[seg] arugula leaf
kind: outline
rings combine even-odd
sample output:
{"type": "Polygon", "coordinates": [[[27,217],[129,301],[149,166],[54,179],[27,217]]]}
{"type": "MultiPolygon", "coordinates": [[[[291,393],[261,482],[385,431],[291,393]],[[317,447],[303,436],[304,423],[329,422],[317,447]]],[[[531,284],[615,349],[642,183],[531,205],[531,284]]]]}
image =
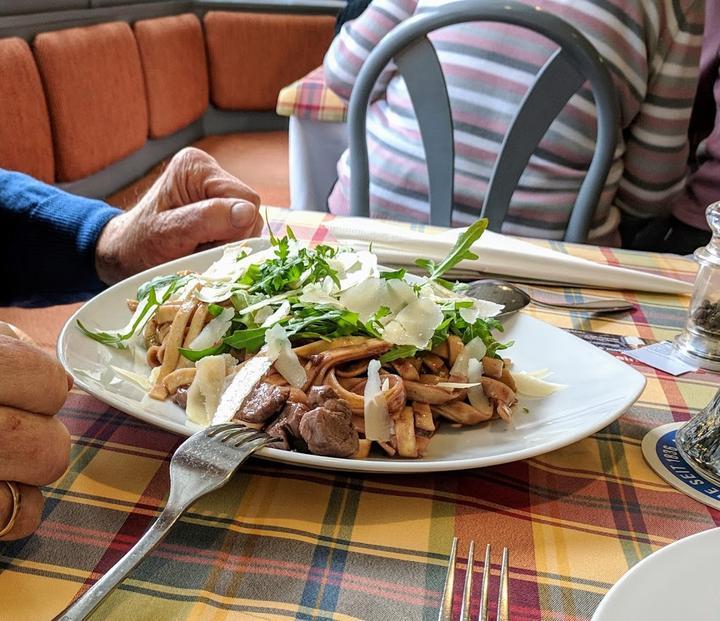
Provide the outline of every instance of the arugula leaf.
{"type": "Polygon", "coordinates": [[[176,277],[163,292],[162,297],[158,299],[155,287],[150,288],[141,301],[131,320],[131,324],[125,332],[117,331],[106,332],[102,331],[94,332],[86,327],[81,321],[77,320],[78,328],[88,337],[102,344],[120,349],[126,349],[125,342],[134,336],[138,330],[142,329],[156,308],[167,301],[174,291],[185,282],[186,277],[176,277]]]}
{"type": "Polygon", "coordinates": [[[184,348],[179,348],[179,352],[187,359],[193,362],[195,362],[207,356],[221,354],[226,352],[228,348],[225,343],[221,343],[202,350],[195,350],[184,348]]]}
{"type": "Polygon", "coordinates": [[[470,250],[473,243],[479,239],[486,229],[488,225],[488,221],[485,217],[477,220],[458,236],[457,240],[450,252],[442,262],[437,264],[428,259],[419,259],[415,261],[417,265],[426,269],[430,272],[428,279],[430,281],[436,280],[463,260],[468,259],[476,259],[479,257],[470,250]]]}
{"type": "Polygon", "coordinates": [[[379,278],[385,280],[392,280],[396,279],[403,280],[407,272],[405,268],[403,268],[393,271],[388,271],[380,272],[379,278]]]}
{"type": "Polygon", "coordinates": [[[152,289],[158,289],[175,283],[175,290],[179,285],[178,281],[182,281],[183,285],[188,279],[188,276],[176,274],[158,276],[143,284],[138,288],[136,296],[138,301],[140,301],[147,297],[152,289]]]}
{"type": "Polygon", "coordinates": [[[208,312],[212,317],[216,317],[225,310],[224,307],[214,303],[212,303],[208,305],[208,312]]]}
{"type": "Polygon", "coordinates": [[[393,348],[384,354],[381,355],[379,359],[381,363],[384,363],[403,358],[413,357],[417,352],[417,347],[410,345],[401,345],[393,348]]]}
{"type": "Polygon", "coordinates": [[[381,306],[365,324],[365,328],[368,333],[376,338],[382,338],[382,332],[384,327],[380,320],[385,317],[391,314],[391,309],[386,306],[381,306]]]}
{"type": "Polygon", "coordinates": [[[261,348],[265,341],[265,333],[269,328],[257,327],[259,328],[253,328],[241,330],[237,330],[222,340],[224,344],[236,349],[248,352],[256,352],[261,348]]]}
{"type": "Polygon", "coordinates": [[[430,273],[434,271],[436,267],[435,261],[430,259],[424,258],[418,258],[415,262],[416,265],[430,273]]]}

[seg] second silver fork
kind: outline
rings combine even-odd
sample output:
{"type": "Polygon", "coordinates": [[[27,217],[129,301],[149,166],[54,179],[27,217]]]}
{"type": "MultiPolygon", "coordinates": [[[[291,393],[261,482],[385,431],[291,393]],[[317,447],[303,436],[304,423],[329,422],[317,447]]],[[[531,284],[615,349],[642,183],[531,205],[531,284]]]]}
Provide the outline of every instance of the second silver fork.
{"type": "MultiPolygon", "coordinates": [[[[438,621],[452,621],[452,609],[455,569],[457,553],[458,538],[454,536],[449,559],[447,574],[442,597],[438,621]]],[[[508,583],[509,550],[505,547],[502,552],[502,557],[500,571],[500,584],[498,590],[497,612],[496,621],[510,621],[509,614],[508,583]]],[[[468,552],[460,618],[461,621],[469,621],[471,609],[474,559],[474,541],[470,541],[468,552]]],[[[488,611],[489,582],[491,570],[491,545],[486,546],[480,595],[478,621],[489,621],[488,611]]]]}
{"type": "Polygon", "coordinates": [[[229,423],[210,427],[193,435],[180,445],[171,459],[170,468],[170,491],[166,506],[146,533],[114,566],[73,604],[57,617],[55,621],[79,621],[86,618],[100,603],[162,539],[186,509],[199,498],[223,486],[230,478],[236,469],[254,452],[276,440],[262,432],[236,424],[229,423]]]}

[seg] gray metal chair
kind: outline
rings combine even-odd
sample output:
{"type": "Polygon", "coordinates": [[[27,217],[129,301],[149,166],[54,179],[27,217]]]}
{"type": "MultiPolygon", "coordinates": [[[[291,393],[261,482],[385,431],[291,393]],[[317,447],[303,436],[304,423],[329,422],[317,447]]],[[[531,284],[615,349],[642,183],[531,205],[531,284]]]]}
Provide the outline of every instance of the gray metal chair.
{"type": "Polygon", "coordinates": [[[565,241],[582,242],[586,240],[591,221],[611,165],[619,131],[619,108],[617,94],[605,61],[585,37],[576,29],[558,17],[513,1],[463,0],[440,7],[438,10],[412,17],[396,27],[373,49],[361,69],[351,95],[348,114],[351,178],[350,210],[353,215],[369,216],[369,179],[366,134],[366,115],[371,91],[379,75],[390,60],[394,60],[407,86],[421,132],[428,170],[431,224],[450,226],[453,203],[454,165],[453,124],[445,80],[436,52],[426,35],[430,32],[452,24],[475,21],[501,22],[526,28],[541,34],[560,46],[540,70],[520,105],[503,142],[490,179],[481,214],[490,220],[489,228],[498,232],[506,215],[512,194],[532,154],[552,122],[570,98],[587,79],[590,83],[598,114],[597,142],[592,161],[579,191],[564,237],[565,241]]]}

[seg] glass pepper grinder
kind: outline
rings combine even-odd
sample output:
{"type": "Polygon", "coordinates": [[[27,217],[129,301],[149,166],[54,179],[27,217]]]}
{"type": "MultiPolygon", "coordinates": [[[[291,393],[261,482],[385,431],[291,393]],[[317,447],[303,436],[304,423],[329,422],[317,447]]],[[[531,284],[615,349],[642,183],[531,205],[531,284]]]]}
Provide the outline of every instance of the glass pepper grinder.
{"type": "Polygon", "coordinates": [[[720,201],[712,204],[706,209],[706,217],[713,235],[707,246],[696,250],[694,254],[699,264],[699,268],[689,309],[687,322],[683,333],[676,337],[674,345],[680,356],[702,368],[714,371],[720,371],[720,201]]]}
{"type": "Polygon", "coordinates": [[[716,484],[720,484],[720,391],[719,389],[713,400],[677,431],[675,440],[677,448],[685,460],[698,472],[716,484]]]}

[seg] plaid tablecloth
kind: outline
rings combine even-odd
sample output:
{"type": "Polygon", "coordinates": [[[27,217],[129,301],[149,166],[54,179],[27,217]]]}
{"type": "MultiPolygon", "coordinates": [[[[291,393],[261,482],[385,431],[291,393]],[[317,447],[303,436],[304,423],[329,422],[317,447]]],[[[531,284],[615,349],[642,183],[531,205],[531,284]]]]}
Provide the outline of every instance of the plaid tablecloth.
{"type": "MultiPolygon", "coordinates": [[[[611,426],[564,449],[513,464],[453,473],[393,476],[363,476],[297,468],[252,459],[227,487],[195,504],[154,552],[95,613],[94,620],[358,619],[387,621],[435,619],[452,535],[460,536],[463,558],[470,540],[494,545],[496,572],[500,547],[511,549],[510,585],[512,621],[589,619],[604,594],[626,570],[653,551],[677,539],[719,524],[720,514],[672,490],[649,469],[641,456],[640,440],[649,429],[666,422],[684,420],[710,400],[718,384],[718,375],[700,371],[675,378],[614,353],[646,375],[647,387],[639,401],[611,426]]],[[[48,504],[38,533],[25,541],[0,546],[0,617],[3,621],[48,620],[114,564],[141,535],[162,508],[168,489],[168,461],[180,438],[137,421],[76,390],[60,414],[74,439],[70,469],[56,485],[44,489],[48,504]]],[[[675,296],[629,293],[624,295],[639,306],[632,314],[601,318],[531,307],[528,312],[552,324],[585,335],[602,335],[612,351],[616,334],[652,341],[672,337],[683,324],[687,300],[675,296]]],[[[684,258],[553,243],[553,248],[596,260],[692,279],[695,264],[684,258]]],[[[329,215],[271,210],[269,219],[276,233],[289,221],[298,237],[319,241],[328,238],[321,221],[329,215]]],[[[2,309],[0,317],[16,321],[33,333],[42,317],[24,310],[2,309]]],[[[71,309],[57,308],[51,312],[56,321],[71,309]]],[[[570,299],[580,290],[566,289],[570,299]]]]}
{"type": "Polygon", "coordinates": [[[325,86],[323,74],[323,66],[317,68],[305,76],[282,89],[279,94],[276,109],[277,114],[284,116],[293,116],[303,119],[332,122],[344,122],[347,114],[347,104],[325,86]]]}

